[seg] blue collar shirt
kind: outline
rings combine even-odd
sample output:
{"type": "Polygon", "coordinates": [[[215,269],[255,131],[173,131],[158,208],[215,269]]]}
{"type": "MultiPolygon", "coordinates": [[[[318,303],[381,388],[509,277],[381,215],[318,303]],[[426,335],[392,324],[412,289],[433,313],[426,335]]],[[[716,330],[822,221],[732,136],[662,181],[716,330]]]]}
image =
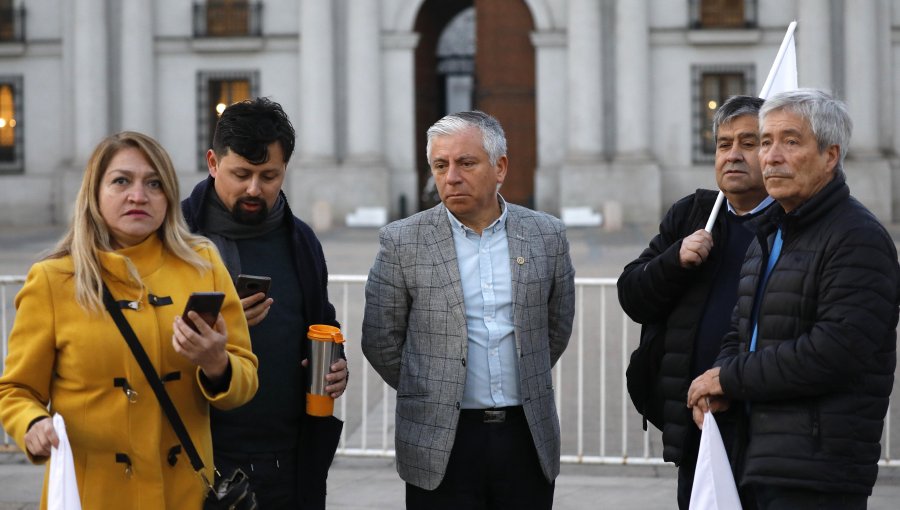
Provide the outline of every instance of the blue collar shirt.
{"type": "Polygon", "coordinates": [[[502,211],[500,217],[479,234],[461,223],[448,211],[457,257],[465,308],[468,335],[466,363],[467,375],[461,407],[467,409],[481,409],[521,405],[513,315],[511,271],[506,226],[508,211],[505,203],[498,194],[498,199],[502,211]]]}
{"type": "MultiPolygon", "coordinates": [[[[766,196],[754,209],[747,213],[752,215],[764,209],[774,202],[774,199],[770,196],[766,196]]],[[[736,211],[730,203],[726,199],[727,209],[730,213],[737,215],[736,211]]]]}

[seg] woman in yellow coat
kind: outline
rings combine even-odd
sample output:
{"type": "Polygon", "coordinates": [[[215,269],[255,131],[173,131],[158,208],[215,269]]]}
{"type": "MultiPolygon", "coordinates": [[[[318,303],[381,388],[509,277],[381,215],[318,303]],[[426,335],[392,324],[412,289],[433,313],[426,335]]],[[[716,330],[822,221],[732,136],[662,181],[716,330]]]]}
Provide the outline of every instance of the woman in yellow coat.
{"type": "MultiPolygon", "coordinates": [[[[89,161],[76,202],[73,223],[53,254],[33,266],[16,300],[17,315],[9,340],[9,352],[0,382],[0,421],[33,463],[46,461],[58,440],[50,415],[58,413],[63,417],[72,450],[81,504],[87,510],[120,509],[201,509],[206,490],[182,448],[136,360],[102,302],[103,281],[123,307],[124,314],[160,376],[206,466],[206,478],[213,480],[209,405],[228,410],[250,401],[257,388],[256,357],[252,355],[246,319],[230,278],[215,248],[204,238],[190,235],[181,216],[177,178],[167,153],[152,139],[139,133],[123,132],[101,141],[89,161]],[[209,327],[192,311],[189,317],[179,317],[191,292],[224,291],[225,300],[214,327],[209,327]],[[199,333],[186,326],[192,320],[199,333]]],[[[46,508],[47,475],[41,508],[46,508]]]]}

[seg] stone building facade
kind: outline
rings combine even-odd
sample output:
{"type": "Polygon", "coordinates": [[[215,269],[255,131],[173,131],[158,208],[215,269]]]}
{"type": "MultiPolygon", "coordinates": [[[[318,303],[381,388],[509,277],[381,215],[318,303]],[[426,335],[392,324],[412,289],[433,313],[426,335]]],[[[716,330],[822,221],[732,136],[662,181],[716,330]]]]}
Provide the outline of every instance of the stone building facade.
{"type": "Polygon", "coordinates": [[[432,204],[424,153],[424,129],[447,111],[476,107],[499,116],[510,137],[510,179],[502,192],[511,200],[559,215],[564,208],[585,207],[631,223],[656,223],[669,204],[698,187],[714,187],[709,122],[716,106],[730,94],[759,92],[789,22],[795,20],[800,85],[828,88],[847,101],[856,125],[846,167],[852,191],[885,221],[900,221],[900,176],[897,155],[900,127],[900,0],[206,0],[0,0],[0,225],[63,223],[68,220],[80,175],[92,148],[106,134],[129,128],[153,135],[169,150],[178,169],[184,194],[205,174],[203,160],[219,106],[249,96],[265,95],[283,104],[298,130],[298,148],[292,161],[286,190],[295,211],[321,228],[339,224],[360,207],[384,207],[394,219],[432,204]]]}

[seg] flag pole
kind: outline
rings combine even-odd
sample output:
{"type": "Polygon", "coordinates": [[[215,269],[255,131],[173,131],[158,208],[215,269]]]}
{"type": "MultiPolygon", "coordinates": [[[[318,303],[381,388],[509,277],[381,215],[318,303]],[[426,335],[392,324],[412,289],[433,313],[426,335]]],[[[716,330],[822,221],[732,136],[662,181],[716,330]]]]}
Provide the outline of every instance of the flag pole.
{"type": "Polygon", "coordinates": [[[716,200],[707,222],[705,226],[705,230],[710,233],[711,233],[713,225],[720,209],[724,201],[725,197],[724,193],[720,189],[719,191],[716,200]]]}
{"type": "MultiPolygon", "coordinates": [[[[772,66],[769,72],[766,80],[760,92],[759,97],[767,99],[779,70],[790,43],[797,25],[797,21],[792,21],[789,25],[772,66]]],[[[711,232],[713,225],[725,198],[724,193],[720,190],[718,193],[716,200],[705,227],[706,232],[711,232]]]]}

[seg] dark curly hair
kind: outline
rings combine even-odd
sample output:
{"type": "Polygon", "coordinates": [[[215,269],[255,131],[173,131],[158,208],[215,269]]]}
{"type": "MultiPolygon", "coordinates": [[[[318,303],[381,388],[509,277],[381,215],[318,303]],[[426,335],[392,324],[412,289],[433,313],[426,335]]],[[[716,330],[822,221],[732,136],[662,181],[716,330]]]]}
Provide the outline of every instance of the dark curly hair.
{"type": "Polygon", "coordinates": [[[268,146],[275,142],[279,142],[283,151],[285,164],[289,161],[295,146],[295,131],[281,105],[267,98],[262,97],[232,104],[225,109],[218,120],[213,139],[213,150],[218,157],[224,157],[229,149],[253,164],[262,164],[269,160],[268,146]]]}

